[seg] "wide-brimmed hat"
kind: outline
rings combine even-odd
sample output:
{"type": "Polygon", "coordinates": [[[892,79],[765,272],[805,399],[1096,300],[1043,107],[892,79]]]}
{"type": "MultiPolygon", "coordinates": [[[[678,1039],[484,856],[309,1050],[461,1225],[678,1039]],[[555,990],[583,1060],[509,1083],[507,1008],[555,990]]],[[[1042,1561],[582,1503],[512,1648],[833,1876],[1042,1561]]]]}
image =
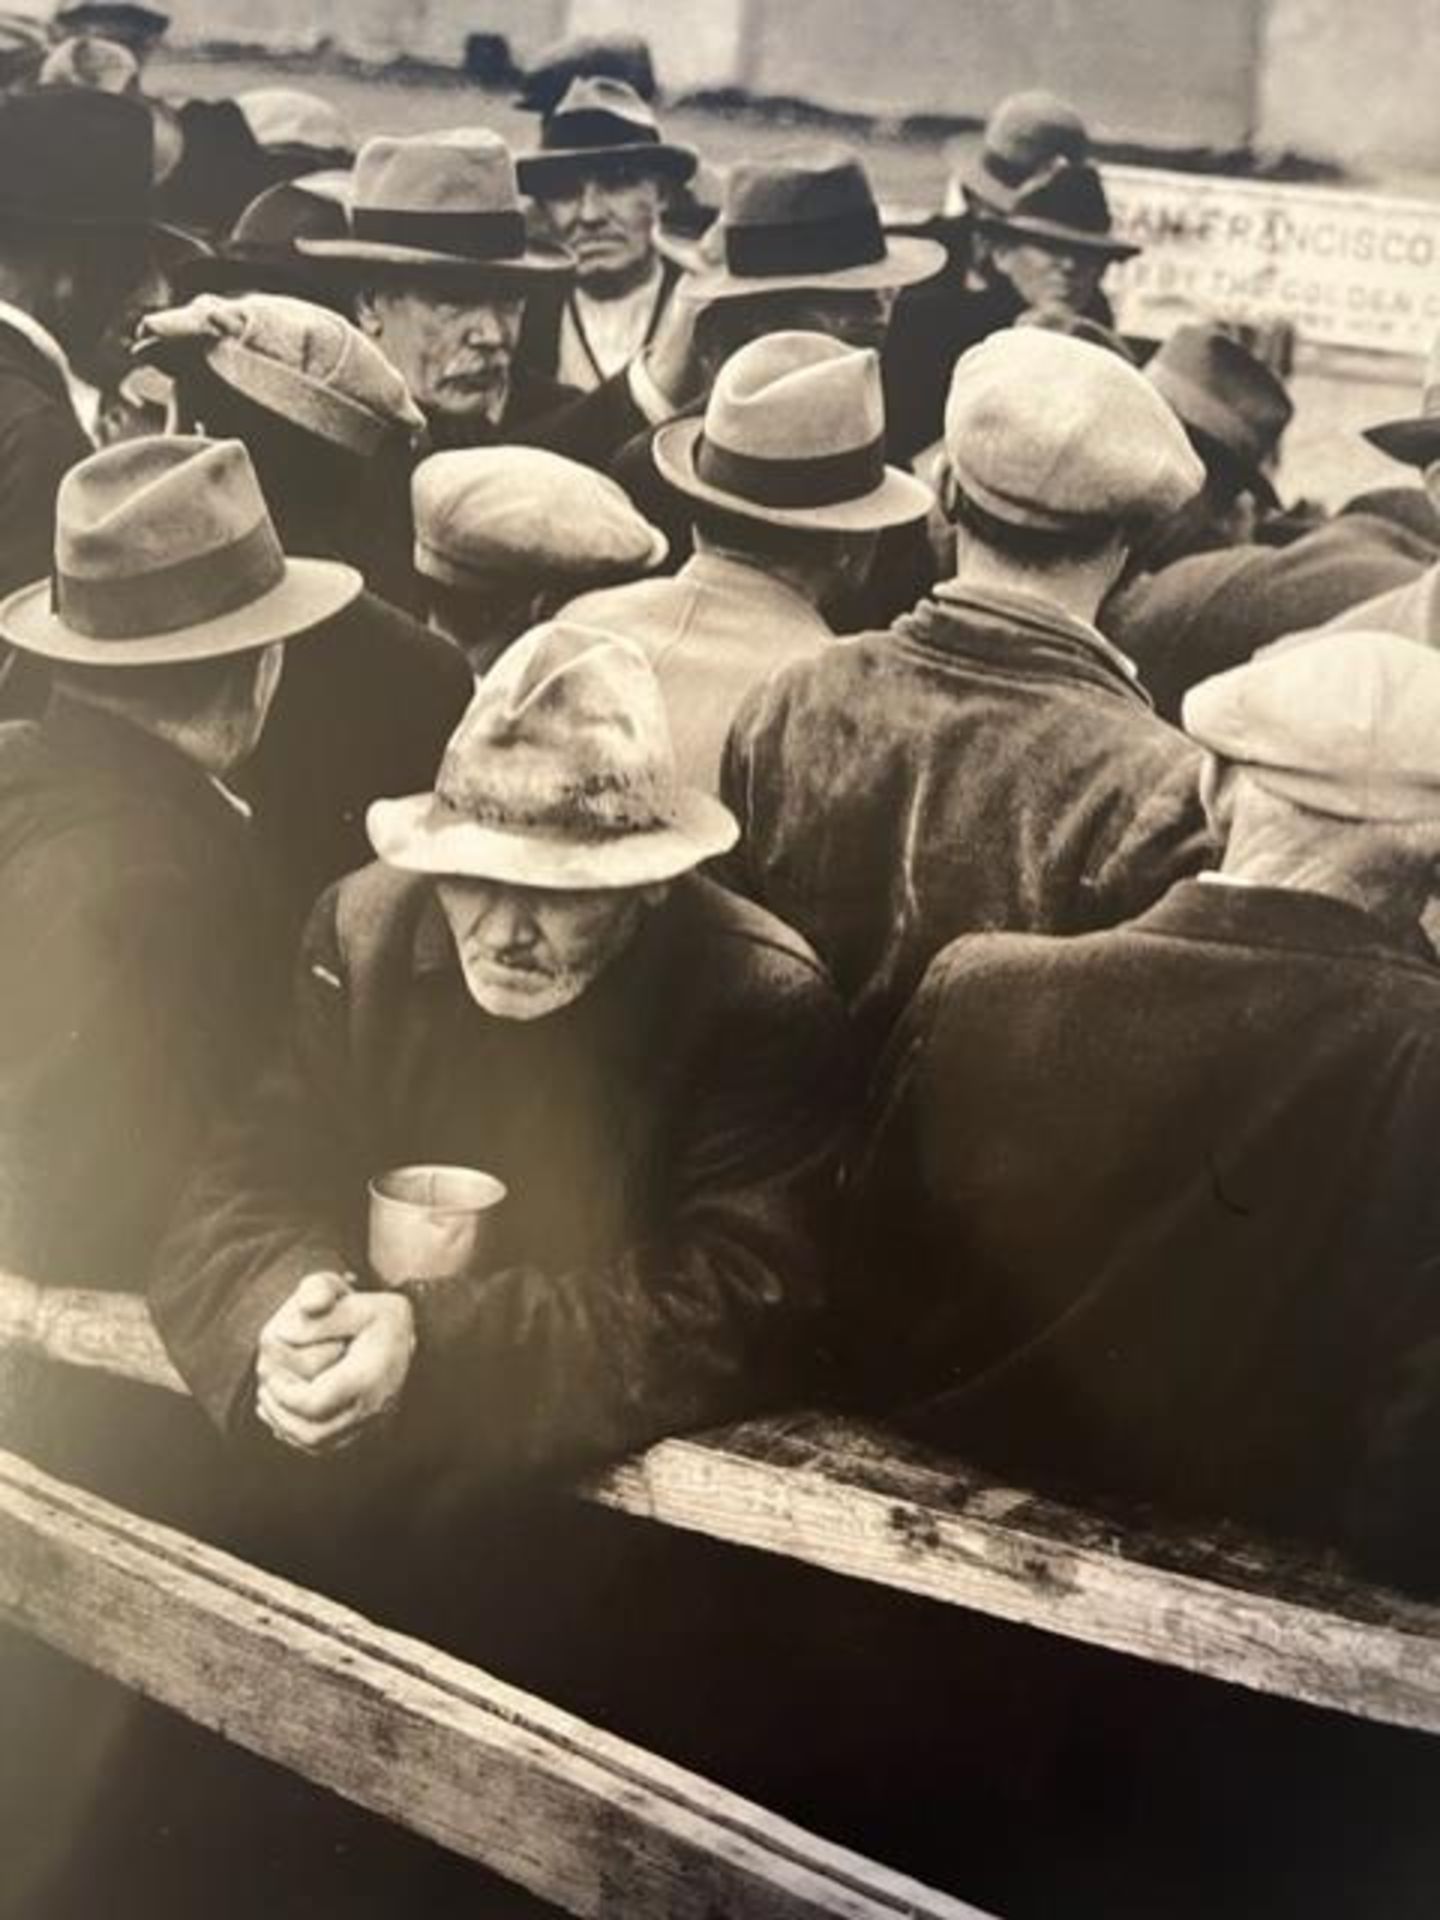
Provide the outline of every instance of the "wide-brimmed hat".
{"type": "Polygon", "coordinates": [[[1056,159],[1016,190],[1004,211],[976,210],[981,229],[992,239],[1049,243],[1119,261],[1133,257],[1141,251],[1140,246],[1116,238],[1108,201],[1099,172],[1091,165],[1056,159]]]}
{"type": "Polygon", "coordinates": [[[719,256],[714,265],[701,267],[694,276],[694,293],[707,300],[812,288],[861,291],[894,290],[932,278],[947,262],[944,248],[931,240],[887,236],[867,175],[859,159],[844,149],[831,148],[805,158],[737,163],[727,177],[721,218],[711,235],[719,256]]]}
{"type": "Polygon", "coordinates": [[[528,239],[512,153],[501,137],[478,127],[400,138],[376,137],[364,144],[356,164],[349,204],[347,237],[335,240],[299,239],[295,245],[303,255],[371,268],[393,268],[422,273],[437,271],[523,285],[574,269],[568,252],[528,239]]]}
{"type": "Polygon", "coordinates": [[[345,300],[341,277],[336,268],[301,256],[296,245],[300,238],[342,239],[348,230],[345,208],[351,181],[347,171],[328,170],[285,181],[265,190],[249,203],[215,253],[206,255],[185,267],[176,277],[177,290],[183,294],[268,292],[337,305],[345,300]]]}
{"type": "Polygon", "coordinates": [[[1279,503],[1264,464],[1274,457],[1295,409],[1284,385],[1271,369],[1215,322],[1196,322],[1178,326],[1148,363],[1145,374],[1174,409],[1195,440],[1203,458],[1213,448],[1242,472],[1249,490],[1268,507],[1279,503]]]}
{"type": "Polygon", "coordinates": [[[525,71],[522,91],[515,102],[520,109],[546,114],[553,110],[575,79],[582,77],[606,77],[624,81],[643,101],[652,102],[659,91],[649,43],[641,36],[618,33],[572,35],[548,46],[537,54],[525,71]]]}
{"type": "Polygon", "coordinates": [[[352,324],[327,308],[286,296],[258,293],[232,299],[203,294],[183,307],[149,315],[142,324],[138,353],[179,379],[201,360],[215,378],[261,409],[305,432],[364,459],[416,440],[426,425],[400,374],[374,344],[352,324]]]}
{"type": "Polygon", "coordinates": [[[1175,412],[1138,370],[1104,348],[1038,328],[1008,328],[992,334],[960,357],[952,377],[944,419],[945,457],[962,492],[985,513],[1011,525],[1061,531],[1158,524],[1193,499],[1204,484],[1205,470],[1175,412]]]}
{"type": "Polygon", "coordinates": [[[886,465],[884,402],[879,360],[873,350],[850,348],[825,335],[792,330],[765,335],[731,355],[717,375],[703,419],[685,418],[660,427],[652,442],[654,462],[667,482],[693,499],[770,524],[835,532],[873,531],[923,518],[934,502],[930,490],[912,476],[886,465]]]}
{"type": "Polygon", "coordinates": [[[623,80],[600,76],[576,78],[560,102],[542,123],[540,150],[519,156],[516,164],[521,190],[538,198],[559,190],[585,167],[616,159],[678,184],[690,180],[699,165],[696,150],[664,140],[653,109],[623,80]]]}
{"type": "Polygon", "coordinates": [[[364,584],[355,569],[327,560],[286,558],[246,450],[240,442],[158,435],[118,443],[81,461],[62,480],[57,495],[54,569],[51,578],[24,587],[0,603],[0,636],[21,650],[68,663],[120,669],[222,657],[259,648],[297,635],[332,617],[358,596],[364,584]]]}
{"type": "Polygon", "coordinates": [[[151,111],[138,97],[59,85],[0,97],[0,218],[37,225],[86,229],[154,229],[153,192],[156,175],[156,143],[151,111]]]}
{"type": "Polygon", "coordinates": [[[373,802],[366,816],[370,840],[381,860],[406,870],[557,890],[596,890],[638,887],[671,879],[734,846],[739,834],[736,820],[716,798],[680,784],[664,701],[652,667],[639,646],[620,635],[562,619],[531,630],[506,651],[486,676],[447,746],[433,793],[373,802]]]}
{"type": "Polygon", "coordinates": [[[1418,414],[1380,423],[1364,430],[1363,437],[1386,455],[1409,466],[1424,468],[1440,459],[1440,335],[1432,345],[1425,372],[1418,414]]]}
{"type": "Polygon", "coordinates": [[[416,572],[457,589],[481,593],[492,589],[497,575],[539,581],[573,590],[635,577],[658,566],[668,553],[667,537],[644,518],[615,479],[545,449],[513,446],[445,450],[420,461],[412,477],[416,572]]]}
{"type": "Polygon", "coordinates": [[[980,152],[959,169],[958,179],[972,211],[1007,212],[1025,184],[1059,160],[1080,164],[1089,160],[1090,145],[1087,127],[1075,109],[1046,90],[1028,90],[1008,96],[995,108],[985,126],[980,152]]]}
{"type": "Polygon", "coordinates": [[[1334,817],[1381,822],[1440,821],[1440,658],[1429,645],[1384,631],[1323,629],[1285,637],[1241,666],[1202,681],[1184,697],[1183,726],[1194,739],[1216,756],[1243,769],[1257,784],[1300,805],[1334,817]]]}

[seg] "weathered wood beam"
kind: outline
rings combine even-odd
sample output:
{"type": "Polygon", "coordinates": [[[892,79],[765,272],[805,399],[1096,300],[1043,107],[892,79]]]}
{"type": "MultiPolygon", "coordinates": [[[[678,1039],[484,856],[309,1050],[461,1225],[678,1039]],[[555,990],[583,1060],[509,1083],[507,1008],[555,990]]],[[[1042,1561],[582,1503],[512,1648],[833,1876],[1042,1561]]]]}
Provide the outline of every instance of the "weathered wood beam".
{"type": "Polygon", "coordinates": [[[0,1616],[240,1745],[485,1866],[572,1914],[631,1920],[820,1920],[976,1920],[977,1910],[851,1853],[422,1643],[375,1625],[350,1610],[48,1476],[13,1454],[0,1452],[0,1616]]]}

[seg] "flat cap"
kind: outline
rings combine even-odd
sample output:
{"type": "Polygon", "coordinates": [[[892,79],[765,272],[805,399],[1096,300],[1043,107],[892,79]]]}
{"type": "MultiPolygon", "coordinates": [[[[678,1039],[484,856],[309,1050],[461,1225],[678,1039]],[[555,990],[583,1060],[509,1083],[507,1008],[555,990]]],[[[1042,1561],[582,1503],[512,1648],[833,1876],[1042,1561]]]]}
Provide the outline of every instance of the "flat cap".
{"type": "Polygon", "coordinates": [[[1206,474],[1174,412],[1139,371],[1103,347],[1030,326],[994,333],[960,358],[953,375],[945,414],[945,449],[959,486],[984,512],[1013,525],[1061,531],[1090,525],[1155,522],[1177,511],[1199,492],[1206,474]]]}
{"type": "Polygon", "coordinates": [[[1244,769],[1257,784],[1310,809],[1341,818],[1382,822],[1440,820],[1440,655],[1423,644],[1384,631],[1338,629],[1309,632],[1278,641],[1248,663],[1202,682],[1185,697],[1181,716],[1186,731],[1213,754],[1244,769]]]}
{"type": "Polygon", "coordinates": [[[510,446],[441,452],[419,463],[412,480],[416,570],[427,577],[461,589],[483,586],[497,574],[512,574],[590,586],[630,577],[656,567],[668,552],[665,536],[640,515],[618,483],[578,463],[540,449],[510,446]]]}

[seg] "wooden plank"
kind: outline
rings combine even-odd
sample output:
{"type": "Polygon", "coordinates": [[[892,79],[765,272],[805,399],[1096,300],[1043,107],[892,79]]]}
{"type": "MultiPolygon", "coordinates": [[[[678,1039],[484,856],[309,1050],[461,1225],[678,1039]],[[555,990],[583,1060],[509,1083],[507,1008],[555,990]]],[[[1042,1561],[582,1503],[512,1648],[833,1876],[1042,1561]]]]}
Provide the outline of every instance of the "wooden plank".
{"type": "Polygon", "coordinates": [[[669,1440],[587,1483],[584,1493],[616,1509],[1091,1644],[1282,1697],[1398,1726],[1440,1733],[1440,1610],[1352,1580],[1340,1570],[1239,1537],[1167,1534],[1099,1518],[993,1481],[875,1427],[814,1413],[774,1418],[695,1438],[669,1440]]]}
{"type": "Polygon", "coordinates": [[[662,1920],[817,1920],[821,1915],[863,1920],[973,1920],[978,1910],[855,1855],[423,1644],[380,1627],[343,1607],[51,1478],[12,1454],[0,1452],[0,1616],[236,1742],[499,1873],[572,1914],[662,1920]]]}
{"type": "MultiPolygon", "coordinates": [[[[882,1430],[831,1416],[808,1413],[749,1423],[719,1434],[672,1440],[585,1483],[584,1496],[625,1512],[1231,1683],[1377,1721],[1440,1733],[1440,1610],[1358,1582],[1335,1565],[1235,1536],[1181,1533],[1099,1518],[994,1482],[882,1430]]],[[[29,1298],[42,1290],[0,1274],[0,1346],[14,1339],[54,1359],[107,1369],[182,1390],[140,1301],[109,1294],[58,1294],[55,1306],[29,1298]]]]}

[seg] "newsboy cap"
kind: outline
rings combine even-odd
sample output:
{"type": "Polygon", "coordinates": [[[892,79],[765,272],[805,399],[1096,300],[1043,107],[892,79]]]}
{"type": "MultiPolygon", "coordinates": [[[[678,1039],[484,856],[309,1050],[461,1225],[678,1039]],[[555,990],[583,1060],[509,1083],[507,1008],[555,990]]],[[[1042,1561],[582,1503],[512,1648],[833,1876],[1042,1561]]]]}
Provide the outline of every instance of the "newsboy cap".
{"type": "Polygon", "coordinates": [[[990,336],[962,356],[955,369],[946,408],[944,439],[949,464],[962,491],[983,511],[1012,525],[1059,531],[1109,523],[1154,523],[1176,512],[1200,491],[1206,472],[1175,413],[1139,371],[1102,347],[1038,328],[1010,328],[990,336]]]}
{"type": "Polygon", "coordinates": [[[1440,655],[1421,643],[1384,631],[1318,630],[1279,641],[1246,664],[1203,681],[1186,695],[1182,712],[1184,729],[1213,755],[1242,768],[1258,785],[1315,811],[1345,819],[1395,823],[1440,820],[1440,655]]]}
{"type": "Polygon", "coordinates": [[[508,446],[444,451],[422,461],[412,477],[416,571],[458,589],[482,591],[496,574],[536,578],[577,589],[629,578],[658,566],[668,552],[666,537],[637,511],[622,487],[608,477],[578,463],[543,449],[508,446]]]}

